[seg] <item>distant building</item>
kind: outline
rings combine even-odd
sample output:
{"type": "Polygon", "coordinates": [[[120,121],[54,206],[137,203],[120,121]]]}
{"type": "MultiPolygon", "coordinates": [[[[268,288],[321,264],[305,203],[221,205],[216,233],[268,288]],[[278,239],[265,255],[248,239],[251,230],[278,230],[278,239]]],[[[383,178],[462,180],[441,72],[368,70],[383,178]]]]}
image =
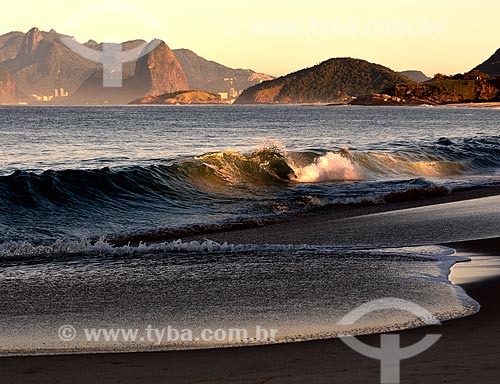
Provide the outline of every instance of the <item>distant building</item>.
{"type": "Polygon", "coordinates": [[[32,94],[31,97],[37,102],[50,102],[54,100],[55,99],[62,97],[68,97],[69,93],[62,88],[58,89],[54,89],[53,93],[49,95],[44,95],[32,94]]]}
{"type": "Polygon", "coordinates": [[[43,102],[49,102],[53,100],[54,96],[52,95],[48,96],[46,95],[42,95],[32,94],[31,96],[36,100],[34,101],[43,102]]]}
{"type": "Polygon", "coordinates": [[[236,98],[238,96],[238,92],[233,88],[231,88],[229,94],[230,97],[232,98],[236,98]]]}
{"type": "Polygon", "coordinates": [[[224,93],[218,93],[218,94],[221,98],[222,100],[226,100],[230,97],[227,96],[229,96],[227,92],[222,92],[224,93]]]}

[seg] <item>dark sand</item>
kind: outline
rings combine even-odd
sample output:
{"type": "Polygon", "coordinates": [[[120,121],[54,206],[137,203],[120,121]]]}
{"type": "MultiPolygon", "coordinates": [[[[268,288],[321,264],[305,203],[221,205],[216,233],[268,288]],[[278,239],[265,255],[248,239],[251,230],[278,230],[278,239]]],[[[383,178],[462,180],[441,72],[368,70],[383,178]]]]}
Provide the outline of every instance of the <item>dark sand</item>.
{"type": "Polygon", "coordinates": [[[351,245],[372,247],[389,246],[406,246],[449,243],[488,238],[500,237],[500,187],[457,192],[448,196],[378,205],[354,205],[326,207],[294,217],[287,221],[260,227],[193,237],[185,240],[201,240],[208,238],[215,241],[236,244],[286,244],[351,245]]]}
{"type": "MultiPolygon", "coordinates": [[[[396,244],[400,245],[449,243],[462,254],[473,258],[473,262],[461,264],[454,268],[451,280],[459,284],[483,306],[476,316],[447,322],[440,326],[422,328],[401,332],[402,345],[412,344],[429,333],[442,333],[442,339],[425,353],[401,363],[401,383],[500,383],[500,311],[498,300],[500,289],[500,277],[482,278],[487,273],[495,275],[500,263],[500,197],[478,198],[482,192],[470,191],[464,193],[422,202],[399,203],[380,207],[364,207],[304,215],[292,221],[267,227],[208,236],[216,240],[233,242],[278,243],[355,244],[396,244]],[[496,237],[492,240],[470,241],[496,237]]],[[[340,341],[335,339],[282,345],[211,350],[147,353],[26,357],[1,358],[0,379],[3,383],[241,383],[380,383],[379,362],[362,356],[351,350],[340,341]]],[[[377,334],[360,338],[366,343],[376,345],[379,339],[377,334]]]]}

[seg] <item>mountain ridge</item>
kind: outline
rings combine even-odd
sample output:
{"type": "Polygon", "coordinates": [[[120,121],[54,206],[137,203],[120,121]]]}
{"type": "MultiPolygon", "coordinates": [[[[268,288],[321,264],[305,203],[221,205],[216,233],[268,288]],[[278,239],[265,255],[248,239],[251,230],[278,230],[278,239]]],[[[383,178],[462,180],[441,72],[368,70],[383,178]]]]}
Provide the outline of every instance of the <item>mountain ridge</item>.
{"type": "MultiPolygon", "coordinates": [[[[384,91],[389,92],[395,85],[408,85],[406,92],[417,95],[427,92],[436,100],[461,99],[473,100],[471,92],[475,91],[479,95],[478,100],[488,99],[494,92],[496,80],[485,80],[474,88],[471,82],[467,87],[449,81],[461,80],[456,75],[440,88],[413,87],[412,82],[426,84],[433,81],[420,71],[406,71],[398,73],[384,66],[359,59],[347,58],[332,58],[313,67],[303,69],[277,78],[247,69],[234,69],[206,59],[187,49],[170,49],[166,43],[159,40],[161,48],[123,65],[123,88],[102,88],[102,66],[80,56],[67,47],[60,39],[69,37],[52,30],[45,32],[35,27],[26,33],[15,31],[0,36],[0,71],[4,72],[0,89],[1,103],[15,103],[19,102],[61,104],[127,104],[134,100],[149,96],[153,97],[195,89],[232,100],[237,97],[236,104],[287,103],[345,103],[357,97],[378,94],[385,100],[384,91]],[[438,89],[450,93],[439,95],[438,89]]],[[[475,68],[494,78],[500,75],[500,48],[491,57],[475,68]]],[[[122,43],[124,51],[146,44],[144,40],[137,39],[122,43]]],[[[102,50],[105,45],[89,39],[83,46],[95,50],[102,50]]]]}
{"type": "Polygon", "coordinates": [[[230,68],[222,64],[203,58],[192,51],[188,49],[183,48],[181,49],[174,49],[175,54],[186,74],[191,89],[197,89],[209,92],[220,93],[226,92],[229,93],[231,88],[238,92],[263,81],[274,79],[274,77],[256,72],[250,69],[230,68]]]}
{"type": "Polygon", "coordinates": [[[52,95],[55,89],[64,88],[70,92],[74,92],[83,80],[91,74],[96,65],[90,61],[79,56],[60,42],[60,37],[68,37],[52,30],[48,32],[41,31],[37,28],[33,28],[25,34],[17,34],[6,40],[0,48],[1,53],[9,52],[7,59],[0,63],[0,69],[10,74],[21,92],[27,95],[35,94],[44,95],[52,95]],[[13,47],[18,49],[15,56],[13,47]]]}
{"type": "MultiPolygon", "coordinates": [[[[235,96],[245,88],[270,77],[251,70],[233,69],[212,61],[205,60],[191,51],[191,59],[200,63],[195,74],[191,73],[189,80],[174,52],[161,40],[162,48],[154,53],[123,65],[124,89],[106,89],[99,85],[102,80],[102,66],[80,56],[67,47],[60,39],[70,37],[52,30],[45,32],[35,27],[26,33],[15,31],[0,36],[0,70],[9,74],[16,86],[16,95],[23,95],[19,101],[34,103],[67,104],[126,104],[141,97],[191,89],[198,89],[235,96]],[[214,67],[219,69],[219,74],[211,75],[214,67]],[[60,97],[67,92],[70,97],[60,97]],[[204,83],[199,79],[205,77],[204,83]]],[[[126,51],[146,42],[138,39],[123,43],[123,50],[126,51]]],[[[83,46],[96,50],[103,50],[103,44],[89,39],[83,46]]]]}
{"type": "Polygon", "coordinates": [[[474,70],[477,70],[482,72],[493,77],[497,77],[500,76],[500,49],[498,49],[491,57],[481,64],[475,67],[474,70]]]}

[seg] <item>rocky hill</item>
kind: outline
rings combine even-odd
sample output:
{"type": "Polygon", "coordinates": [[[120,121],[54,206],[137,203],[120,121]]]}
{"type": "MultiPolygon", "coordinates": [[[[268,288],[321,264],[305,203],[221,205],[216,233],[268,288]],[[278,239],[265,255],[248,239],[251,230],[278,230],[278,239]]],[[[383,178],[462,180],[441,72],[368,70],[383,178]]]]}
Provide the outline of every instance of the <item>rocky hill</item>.
{"type": "Polygon", "coordinates": [[[249,88],[236,100],[237,104],[282,103],[323,103],[348,101],[357,96],[379,92],[399,83],[412,83],[410,79],[393,71],[388,68],[359,59],[345,58],[335,58],[306,69],[249,88]]]}
{"type": "Polygon", "coordinates": [[[217,93],[230,92],[231,88],[238,92],[254,85],[259,84],[263,81],[275,79],[268,75],[257,73],[249,69],[233,69],[218,63],[204,59],[188,49],[176,49],[174,52],[182,67],[187,77],[191,89],[197,89],[217,93]]]}
{"type": "Polygon", "coordinates": [[[432,78],[425,75],[422,71],[414,70],[406,70],[408,71],[397,72],[399,73],[404,76],[405,76],[418,83],[421,83],[432,80],[432,78]]]}
{"type": "Polygon", "coordinates": [[[147,104],[152,105],[171,105],[210,104],[228,104],[228,102],[223,100],[220,95],[201,91],[179,91],[177,92],[169,93],[157,96],[148,96],[131,102],[130,104],[141,105],[147,104]]]}
{"type": "Polygon", "coordinates": [[[497,77],[500,76],[500,49],[498,49],[490,58],[483,63],[476,67],[475,70],[478,70],[493,77],[497,77]]]}

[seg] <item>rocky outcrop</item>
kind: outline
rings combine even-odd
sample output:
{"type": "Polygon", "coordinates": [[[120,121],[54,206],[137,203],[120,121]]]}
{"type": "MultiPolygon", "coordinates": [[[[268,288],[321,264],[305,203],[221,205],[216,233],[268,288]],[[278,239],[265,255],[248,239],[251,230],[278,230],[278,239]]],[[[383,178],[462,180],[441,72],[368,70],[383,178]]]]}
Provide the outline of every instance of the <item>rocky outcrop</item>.
{"type": "Polygon", "coordinates": [[[385,106],[408,105],[437,105],[437,103],[433,101],[424,99],[415,98],[403,99],[399,97],[387,94],[373,94],[369,95],[363,96],[358,97],[349,103],[351,105],[379,106],[385,106]]]}
{"type": "Polygon", "coordinates": [[[43,39],[42,35],[38,28],[32,28],[24,37],[21,44],[21,47],[16,58],[20,64],[29,65],[34,59],[34,53],[43,39]]]}
{"type": "Polygon", "coordinates": [[[146,52],[150,50],[151,46],[157,46],[153,50],[146,55],[140,58],[137,62],[134,82],[145,82],[149,88],[144,95],[158,96],[167,93],[189,89],[188,81],[184,72],[181,66],[177,60],[173,52],[163,41],[155,40],[145,47],[146,52]]]}
{"type": "Polygon", "coordinates": [[[450,77],[439,75],[431,81],[423,84],[399,84],[386,90],[383,94],[373,94],[366,96],[359,97],[350,103],[355,105],[438,105],[459,103],[480,102],[487,102],[498,101],[500,98],[500,78],[495,79],[491,79],[478,72],[472,72],[463,75],[461,74],[450,77]]]}
{"type": "Polygon", "coordinates": [[[222,100],[221,95],[200,91],[178,91],[180,92],[169,93],[157,96],[150,95],[146,97],[136,100],[130,103],[138,105],[144,104],[157,105],[179,105],[202,104],[226,104],[229,102],[222,100]]]}

